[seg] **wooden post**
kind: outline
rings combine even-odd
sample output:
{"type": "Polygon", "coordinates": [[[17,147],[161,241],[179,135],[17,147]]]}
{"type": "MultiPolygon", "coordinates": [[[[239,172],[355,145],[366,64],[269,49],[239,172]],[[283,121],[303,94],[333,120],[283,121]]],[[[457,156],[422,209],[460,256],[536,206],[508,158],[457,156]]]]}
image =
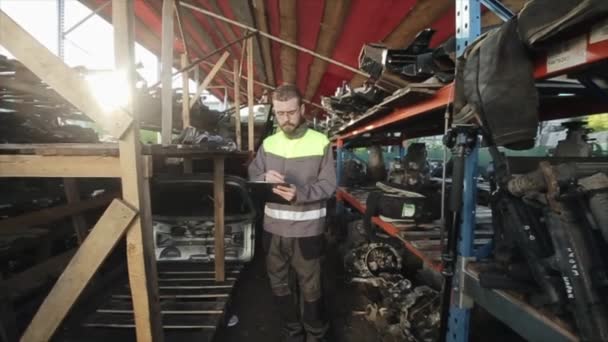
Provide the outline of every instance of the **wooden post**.
{"type": "Polygon", "coordinates": [[[162,67],[161,72],[161,83],[162,87],[161,96],[161,141],[163,145],[171,144],[172,136],[173,112],[172,114],[173,99],[172,78],[174,35],[173,5],[174,0],[163,0],[162,11],[162,24],[161,63],[162,67]]]}
{"type": "Polygon", "coordinates": [[[199,84],[200,74],[200,68],[198,65],[195,69],[194,67],[194,82],[197,86],[199,84]]]}
{"type": "Polygon", "coordinates": [[[253,39],[251,38],[247,40],[247,72],[248,76],[247,81],[247,95],[249,112],[248,117],[248,150],[253,153],[254,149],[254,94],[254,81],[253,58],[253,39]]]}
{"type": "Polygon", "coordinates": [[[92,230],[89,236],[78,250],[40,307],[21,339],[22,342],[28,342],[49,341],[70,309],[101,264],[123,235],[129,225],[137,215],[136,211],[121,201],[116,199],[110,205],[92,230]]]}
{"type": "Polygon", "coordinates": [[[214,191],[215,233],[215,281],[225,281],[224,249],[224,203],[225,199],[224,192],[224,157],[214,157],[214,191]]]}
{"type": "MultiPolygon", "coordinates": [[[[154,248],[148,180],[144,179],[143,164],[139,132],[139,119],[134,119],[131,128],[119,141],[119,149],[123,198],[130,206],[139,210],[140,215],[134,219],[129,227],[126,235],[127,247],[127,259],[130,287],[132,297],[137,341],[163,341],[163,335],[160,311],[157,274],[154,248]]],[[[133,26],[134,12],[134,1],[114,0],[112,8],[112,20],[114,28],[115,60],[116,68],[127,71],[129,85],[129,89],[134,89],[134,30],[133,26]]],[[[138,106],[135,97],[131,97],[127,108],[138,118],[138,106]]],[[[166,0],[164,5],[168,8],[168,13],[171,17],[171,32],[173,28],[172,19],[173,13],[172,0],[166,0]]],[[[169,61],[169,68],[162,71],[171,73],[171,61],[169,61]]]]}
{"type": "MultiPolygon", "coordinates": [[[[189,81],[189,73],[186,69],[182,74],[183,87],[182,92],[182,126],[184,130],[187,127],[191,126],[190,112],[190,108],[189,81]]],[[[183,165],[184,173],[191,174],[193,171],[192,159],[184,156],[183,161],[183,165]]],[[[181,67],[185,68],[189,63],[187,54],[181,54],[181,67]]]]}
{"type": "MultiPolygon", "coordinates": [[[[64,178],[63,183],[67,201],[68,205],[77,204],[80,202],[80,195],[78,186],[76,178],[64,178]]],[[[85,218],[82,214],[77,214],[72,217],[72,222],[77,238],[78,244],[82,244],[86,236],[88,227],[87,226],[85,218]]]]}
{"type": "MultiPolygon", "coordinates": [[[[185,70],[182,74],[183,85],[182,96],[182,124],[184,129],[191,125],[190,120],[190,116],[189,93],[189,72],[185,70]]],[[[188,65],[188,56],[185,54],[181,54],[181,66],[184,67],[188,65]]]]}
{"type": "Polygon", "coordinates": [[[201,95],[222,67],[229,56],[229,52],[224,52],[218,61],[213,67],[209,73],[205,78],[201,84],[199,85],[195,95],[190,105],[190,109],[196,103],[201,95]]]}
{"type": "Polygon", "coordinates": [[[235,135],[237,147],[238,151],[242,150],[241,120],[240,113],[240,79],[238,73],[239,64],[239,60],[235,58],[233,61],[233,66],[234,74],[233,72],[234,82],[234,97],[235,119],[235,135]]]}

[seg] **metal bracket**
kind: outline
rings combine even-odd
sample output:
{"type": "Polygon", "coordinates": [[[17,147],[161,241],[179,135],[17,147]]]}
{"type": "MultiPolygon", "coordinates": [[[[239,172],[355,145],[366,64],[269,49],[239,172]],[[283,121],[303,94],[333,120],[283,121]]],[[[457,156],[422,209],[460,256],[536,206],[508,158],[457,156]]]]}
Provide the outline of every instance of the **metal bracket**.
{"type": "Polygon", "coordinates": [[[496,15],[502,20],[506,22],[507,21],[511,19],[514,15],[514,13],[500,1],[498,0],[481,0],[482,4],[496,15]]]}
{"type": "Polygon", "coordinates": [[[584,76],[578,77],[578,81],[596,97],[602,100],[607,101],[608,101],[608,90],[606,89],[601,88],[592,78],[584,76]]]}

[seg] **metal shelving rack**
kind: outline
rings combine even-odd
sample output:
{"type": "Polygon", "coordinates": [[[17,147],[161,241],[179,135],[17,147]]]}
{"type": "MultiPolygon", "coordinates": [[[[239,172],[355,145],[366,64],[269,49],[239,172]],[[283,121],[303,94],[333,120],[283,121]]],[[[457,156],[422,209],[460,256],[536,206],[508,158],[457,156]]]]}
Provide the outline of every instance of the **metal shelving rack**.
{"type": "MultiPolygon", "coordinates": [[[[450,321],[447,341],[467,341],[469,334],[469,314],[475,302],[529,341],[578,341],[578,337],[568,325],[550,314],[536,309],[507,291],[486,289],[481,287],[474,261],[474,230],[476,223],[475,208],[478,149],[476,148],[467,156],[465,168],[465,186],[463,194],[463,220],[460,231],[458,253],[461,261],[454,277],[453,291],[455,295],[450,312],[450,321]]],[[[407,138],[442,134],[443,113],[452,102],[454,85],[450,84],[438,90],[434,96],[403,108],[399,108],[384,116],[372,118],[343,128],[332,138],[337,154],[337,172],[340,179],[346,149],[366,139],[368,135],[375,133],[404,132],[411,130],[424,133],[407,134],[407,138]],[[433,129],[415,130],[415,125],[425,125],[433,129]]],[[[558,65],[550,64],[554,59],[544,56],[537,59],[534,75],[537,80],[554,77],[587,68],[596,63],[608,61],[608,37],[603,32],[608,29],[608,19],[576,38],[564,42],[556,49],[566,61],[558,65]]],[[[481,0],[456,0],[457,26],[457,53],[461,54],[467,44],[480,34],[479,14],[482,3],[504,20],[509,18],[510,13],[499,1],[481,0]]],[[[608,101],[570,104],[565,97],[554,103],[541,103],[541,120],[573,116],[584,112],[593,113],[608,111],[608,101]]],[[[401,240],[407,250],[437,271],[441,271],[441,264],[413,245],[411,241],[400,235],[398,227],[375,216],[371,221],[390,235],[401,240]]],[[[337,194],[339,212],[343,209],[343,203],[347,203],[364,214],[366,206],[345,189],[340,187],[337,194]]]]}

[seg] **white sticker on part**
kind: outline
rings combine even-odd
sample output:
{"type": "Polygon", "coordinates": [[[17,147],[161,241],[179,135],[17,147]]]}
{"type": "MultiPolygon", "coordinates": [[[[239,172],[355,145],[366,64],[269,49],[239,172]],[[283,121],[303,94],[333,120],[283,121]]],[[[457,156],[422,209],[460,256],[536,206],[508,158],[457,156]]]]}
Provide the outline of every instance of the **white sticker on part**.
{"type": "Polygon", "coordinates": [[[590,35],[590,44],[593,44],[604,40],[608,40],[608,19],[607,19],[598,23],[593,26],[590,35]]]}
{"type": "Polygon", "coordinates": [[[547,55],[547,72],[554,72],[574,66],[585,63],[587,55],[587,37],[585,35],[559,44],[550,50],[547,55]]]}
{"type": "Polygon", "coordinates": [[[402,213],[401,217],[406,217],[410,218],[413,217],[416,211],[415,205],[413,204],[409,204],[405,203],[404,205],[403,203],[402,213]]]}

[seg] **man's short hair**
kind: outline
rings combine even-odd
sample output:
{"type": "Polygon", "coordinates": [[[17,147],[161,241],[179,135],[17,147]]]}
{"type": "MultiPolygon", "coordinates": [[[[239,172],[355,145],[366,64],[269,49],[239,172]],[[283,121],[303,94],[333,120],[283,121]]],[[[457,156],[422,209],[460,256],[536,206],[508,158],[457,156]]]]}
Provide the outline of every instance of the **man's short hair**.
{"type": "Polygon", "coordinates": [[[302,96],[299,90],[296,85],[292,84],[283,84],[275,89],[272,96],[272,99],[278,101],[287,101],[293,98],[298,98],[298,104],[302,104],[302,96]]]}

